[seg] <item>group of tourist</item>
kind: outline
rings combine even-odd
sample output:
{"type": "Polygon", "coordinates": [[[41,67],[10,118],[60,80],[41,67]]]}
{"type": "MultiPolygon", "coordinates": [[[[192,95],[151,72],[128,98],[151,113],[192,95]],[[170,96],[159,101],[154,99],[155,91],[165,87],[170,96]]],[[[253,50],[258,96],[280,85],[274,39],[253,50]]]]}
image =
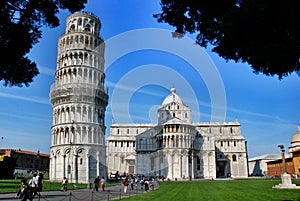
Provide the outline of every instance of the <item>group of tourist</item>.
{"type": "Polygon", "coordinates": [[[152,191],[154,187],[153,182],[150,181],[153,179],[145,177],[141,178],[136,177],[132,176],[130,177],[126,177],[123,183],[124,187],[124,193],[127,193],[129,186],[130,185],[131,190],[134,190],[135,186],[137,189],[138,187],[142,190],[145,190],[147,192],[151,187],[152,191]]]}
{"type": "Polygon", "coordinates": [[[100,178],[98,175],[94,180],[94,190],[98,192],[99,190],[99,185],[100,187],[100,192],[103,192],[104,190],[105,184],[105,180],[103,176],[100,180],[100,178]]]}
{"type": "Polygon", "coordinates": [[[18,197],[22,200],[20,201],[25,201],[29,200],[32,201],[36,195],[41,197],[41,193],[43,188],[43,174],[39,173],[41,174],[34,173],[32,178],[30,179],[29,183],[27,183],[27,179],[22,179],[20,188],[17,194],[17,198],[18,197]]]}

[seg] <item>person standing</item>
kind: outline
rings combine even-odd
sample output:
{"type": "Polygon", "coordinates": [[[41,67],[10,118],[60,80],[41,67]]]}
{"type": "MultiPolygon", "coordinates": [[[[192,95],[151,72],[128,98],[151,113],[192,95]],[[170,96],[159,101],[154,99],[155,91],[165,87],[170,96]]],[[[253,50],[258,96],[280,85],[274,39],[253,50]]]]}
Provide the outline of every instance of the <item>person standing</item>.
{"type": "Polygon", "coordinates": [[[67,191],[67,188],[68,180],[65,176],[62,181],[62,191],[67,191]]]}
{"type": "Polygon", "coordinates": [[[147,178],[146,177],[144,182],[145,188],[146,193],[149,189],[149,182],[147,178]]]}
{"type": "Polygon", "coordinates": [[[39,173],[37,177],[37,194],[40,198],[41,194],[41,191],[42,193],[44,183],[43,174],[41,173],[39,173]]]}
{"type": "Polygon", "coordinates": [[[131,188],[131,190],[134,190],[135,180],[132,176],[131,180],[131,184],[130,182],[131,188]]]}
{"type": "Polygon", "coordinates": [[[105,180],[103,176],[100,181],[100,192],[103,192],[104,190],[105,184],[105,180]]]}

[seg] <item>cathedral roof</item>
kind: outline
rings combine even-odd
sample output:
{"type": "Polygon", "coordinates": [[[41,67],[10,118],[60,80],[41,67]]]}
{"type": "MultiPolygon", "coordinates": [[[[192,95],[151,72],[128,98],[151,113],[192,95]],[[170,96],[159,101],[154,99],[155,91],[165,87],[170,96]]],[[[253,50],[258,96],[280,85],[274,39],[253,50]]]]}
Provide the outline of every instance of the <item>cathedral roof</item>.
{"type": "Polygon", "coordinates": [[[181,104],[184,104],[181,98],[177,93],[176,95],[176,90],[173,86],[171,89],[171,94],[168,95],[164,100],[162,104],[163,105],[164,105],[174,102],[181,104]]]}
{"type": "Polygon", "coordinates": [[[173,117],[173,118],[169,120],[164,123],[162,124],[164,125],[166,125],[171,124],[169,125],[174,124],[180,124],[193,125],[191,124],[186,122],[176,117],[173,117]]]}

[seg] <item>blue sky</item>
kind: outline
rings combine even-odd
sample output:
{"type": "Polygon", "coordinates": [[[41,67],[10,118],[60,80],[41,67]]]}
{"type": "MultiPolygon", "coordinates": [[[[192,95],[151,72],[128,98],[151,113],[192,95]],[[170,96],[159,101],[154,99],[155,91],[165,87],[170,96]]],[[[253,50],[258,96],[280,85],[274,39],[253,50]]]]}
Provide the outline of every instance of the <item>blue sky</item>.
{"type": "MultiPolygon", "coordinates": [[[[106,114],[107,135],[109,132],[109,126],[111,122],[122,123],[156,123],[156,109],[169,93],[169,89],[174,86],[183,100],[192,110],[193,122],[206,122],[221,119],[228,121],[238,120],[241,124],[242,134],[247,140],[249,157],[270,153],[279,153],[278,144],[283,144],[289,148],[292,136],[297,131],[300,113],[299,103],[300,95],[300,77],[295,73],[279,81],[277,77],[270,77],[260,74],[254,74],[247,64],[226,62],[208,49],[203,49],[193,44],[196,35],[188,35],[183,39],[161,39],[175,29],[165,24],[160,24],[151,16],[160,11],[159,1],[148,0],[142,1],[135,0],[119,1],[89,0],[85,10],[93,13],[99,17],[102,23],[101,36],[109,43],[106,47],[106,57],[116,54],[122,56],[105,60],[112,63],[106,64],[106,84],[109,90],[109,103],[106,114]],[[152,47],[137,49],[142,42],[136,37],[141,31],[145,44],[152,47]],[[118,50],[124,51],[123,56],[118,50]],[[172,47],[173,41],[176,46],[172,47]]],[[[64,11],[59,14],[61,25],[56,29],[43,28],[43,37],[37,45],[33,48],[28,56],[38,64],[40,74],[28,88],[8,87],[0,86],[0,148],[9,148],[35,151],[39,150],[44,153],[49,153],[51,138],[52,112],[49,96],[50,86],[55,82],[54,75],[56,67],[57,45],[58,38],[65,32],[65,19],[70,13],[64,11]]]]}

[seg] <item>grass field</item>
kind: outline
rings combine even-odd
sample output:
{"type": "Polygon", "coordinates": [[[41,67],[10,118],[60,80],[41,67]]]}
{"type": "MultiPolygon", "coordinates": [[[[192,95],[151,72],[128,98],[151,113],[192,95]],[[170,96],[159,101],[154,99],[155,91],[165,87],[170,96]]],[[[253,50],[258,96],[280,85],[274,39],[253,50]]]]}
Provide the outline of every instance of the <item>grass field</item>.
{"type": "MultiPolygon", "coordinates": [[[[130,201],[134,200],[139,201],[187,201],[227,201],[283,201],[300,201],[300,190],[293,190],[273,189],[272,187],[282,182],[279,180],[262,179],[256,180],[246,179],[248,180],[217,181],[182,182],[161,182],[159,190],[151,191],[146,194],[139,195],[124,199],[130,201]]],[[[0,180],[0,193],[16,192],[19,187],[20,181],[18,180],[0,180]]],[[[45,181],[44,191],[51,190],[59,190],[61,186],[60,183],[45,181]]],[[[87,184],[78,184],[76,188],[86,188],[87,184]]],[[[296,180],[292,182],[300,187],[300,180],[296,180]]],[[[74,189],[74,185],[69,184],[68,189],[74,189]]]]}
{"type": "MultiPolygon", "coordinates": [[[[272,181],[270,180],[236,180],[234,181],[224,181],[190,182],[163,182],[158,190],[150,192],[146,194],[136,196],[124,199],[124,200],[161,201],[191,201],[195,200],[200,201],[269,201],[283,201],[281,200],[290,201],[300,201],[300,190],[292,190],[274,189],[271,187],[281,183],[281,180],[272,181]]],[[[300,181],[293,181],[294,184],[300,185],[300,181]]]]}
{"type": "MultiPolygon", "coordinates": [[[[13,193],[17,192],[20,186],[20,180],[0,180],[0,193],[13,193]]],[[[44,181],[44,185],[43,190],[45,191],[60,190],[61,186],[61,183],[59,182],[54,182],[44,181]]],[[[78,184],[74,185],[72,184],[68,184],[68,189],[71,190],[79,188],[86,188],[87,186],[87,184],[78,184]]]]}

